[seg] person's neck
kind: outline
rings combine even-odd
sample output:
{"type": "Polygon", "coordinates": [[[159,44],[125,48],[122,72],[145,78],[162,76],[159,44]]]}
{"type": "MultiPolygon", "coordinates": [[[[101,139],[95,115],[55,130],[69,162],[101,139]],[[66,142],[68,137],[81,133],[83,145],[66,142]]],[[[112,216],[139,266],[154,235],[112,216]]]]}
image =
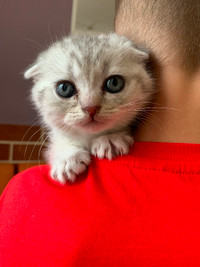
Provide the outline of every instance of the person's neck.
{"type": "Polygon", "coordinates": [[[200,73],[192,75],[187,75],[182,69],[172,66],[164,66],[159,71],[159,76],[156,80],[157,88],[158,91],[153,102],[154,104],[152,110],[148,112],[142,126],[138,127],[135,133],[135,140],[138,141],[163,142],[184,143],[200,143],[200,73]]]}

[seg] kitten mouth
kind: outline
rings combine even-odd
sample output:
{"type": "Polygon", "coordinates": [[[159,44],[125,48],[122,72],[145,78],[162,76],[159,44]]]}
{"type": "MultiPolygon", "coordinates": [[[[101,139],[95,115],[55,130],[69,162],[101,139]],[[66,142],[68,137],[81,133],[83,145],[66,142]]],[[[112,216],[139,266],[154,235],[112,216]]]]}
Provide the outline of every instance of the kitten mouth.
{"type": "Polygon", "coordinates": [[[101,123],[99,123],[101,122],[95,119],[95,118],[91,116],[92,117],[89,117],[86,121],[82,122],[80,126],[86,129],[95,129],[100,128],[101,123]]]}
{"type": "Polygon", "coordinates": [[[88,126],[93,125],[97,124],[96,125],[100,123],[98,121],[93,118],[95,117],[91,117],[82,125],[84,126],[88,126]]]}

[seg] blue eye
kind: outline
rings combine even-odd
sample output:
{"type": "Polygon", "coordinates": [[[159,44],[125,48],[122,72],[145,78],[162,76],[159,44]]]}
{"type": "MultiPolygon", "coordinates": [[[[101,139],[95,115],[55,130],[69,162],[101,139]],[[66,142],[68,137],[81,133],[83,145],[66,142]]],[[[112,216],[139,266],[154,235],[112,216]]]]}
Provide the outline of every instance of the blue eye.
{"type": "Polygon", "coordinates": [[[56,91],[59,96],[60,96],[64,98],[69,98],[76,94],[76,90],[74,85],[71,82],[67,81],[63,81],[58,83],[57,82],[56,91]]]}
{"type": "Polygon", "coordinates": [[[124,87],[125,82],[123,78],[121,76],[115,75],[117,76],[111,76],[107,78],[104,84],[104,90],[110,93],[117,93],[121,91],[124,87]]]}

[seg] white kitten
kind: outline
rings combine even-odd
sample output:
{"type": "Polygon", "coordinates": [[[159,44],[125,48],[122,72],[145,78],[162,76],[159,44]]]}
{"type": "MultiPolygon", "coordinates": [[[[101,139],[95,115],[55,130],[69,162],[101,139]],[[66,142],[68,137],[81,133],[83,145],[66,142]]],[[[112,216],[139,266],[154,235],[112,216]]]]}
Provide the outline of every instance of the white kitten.
{"type": "Polygon", "coordinates": [[[129,124],[135,119],[139,111],[153,93],[152,80],[144,67],[144,63],[148,58],[148,53],[140,50],[134,46],[132,42],[125,37],[113,33],[106,35],[102,34],[97,36],[76,35],[67,37],[60,41],[55,43],[48,49],[39,55],[37,59],[34,63],[25,73],[25,79],[33,78],[34,84],[32,91],[32,98],[42,117],[43,121],[49,130],[50,144],[48,151],[48,160],[52,167],[51,172],[51,177],[64,184],[66,180],[75,181],[77,175],[85,171],[91,160],[90,153],[100,158],[107,158],[111,160],[115,156],[129,153],[129,146],[133,144],[133,139],[130,134],[129,129],[129,124]]]}

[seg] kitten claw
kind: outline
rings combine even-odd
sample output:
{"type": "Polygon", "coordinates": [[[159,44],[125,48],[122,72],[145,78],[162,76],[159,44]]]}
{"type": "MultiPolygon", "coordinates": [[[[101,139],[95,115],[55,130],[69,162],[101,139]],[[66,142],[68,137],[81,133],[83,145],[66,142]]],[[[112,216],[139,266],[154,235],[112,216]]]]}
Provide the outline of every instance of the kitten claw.
{"type": "Polygon", "coordinates": [[[127,134],[127,133],[122,132],[120,133],[111,134],[107,135],[98,137],[92,140],[91,149],[91,153],[95,156],[99,158],[107,158],[110,160],[116,156],[128,154],[129,152],[129,148],[133,143],[134,142],[132,137],[127,134]]]}
{"type": "Polygon", "coordinates": [[[125,153],[123,153],[123,150],[124,149],[121,148],[117,149],[117,155],[121,156],[125,153]]]}

